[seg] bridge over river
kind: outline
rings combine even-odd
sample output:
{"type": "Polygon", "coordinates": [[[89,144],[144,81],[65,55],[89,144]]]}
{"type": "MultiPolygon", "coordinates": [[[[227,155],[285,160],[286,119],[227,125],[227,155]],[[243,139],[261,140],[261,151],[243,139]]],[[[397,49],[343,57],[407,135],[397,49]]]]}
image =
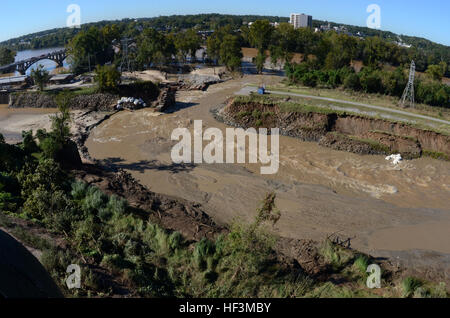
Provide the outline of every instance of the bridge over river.
{"type": "Polygon", "coordinates": [[[37,62],[43,60],[51,60],[57,63],[57,67],[62,67],[64,61],[67,57],[67,51],[64,49],[52,52],[40,55],[41,56],[34,57],[16,62],[8,65],[0,66],[0,73],[12,73],[18,71],[21,75],[25,75],[27,70],[33,65],[37,62]]]}

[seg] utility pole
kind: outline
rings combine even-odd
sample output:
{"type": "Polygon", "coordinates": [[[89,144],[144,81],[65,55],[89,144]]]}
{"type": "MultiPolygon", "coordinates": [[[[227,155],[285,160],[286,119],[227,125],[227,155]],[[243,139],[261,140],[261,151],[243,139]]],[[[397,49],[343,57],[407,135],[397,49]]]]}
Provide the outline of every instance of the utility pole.
{"type": "Polygon", "coordinates": [[[134,39],[128,38],[124,38],[121,40],[122,46],[122,59],[120,69],[123,73],[125,66],[127,71],[131,71],[130,65],[130,61],[128,53],[129,51],[129,43],[134,39]]]}
{"type": "Polygon", "coordinates": [[[88,60],[89,68],[89,72],[91,72],[91,66],[90,57],[90,53],[88,53],[88,60]]]}
{"type": "Polygon", "coordinates": [[[415,102],[414,97],[415,93],[414,92],[415,69],[415,62],[411,60],[411,63],[409,75],[409,80],[402,97],[401,102],[402,107],[406,107],[408,103],[409,105],[407,106],[414,107],[415,102]]]}

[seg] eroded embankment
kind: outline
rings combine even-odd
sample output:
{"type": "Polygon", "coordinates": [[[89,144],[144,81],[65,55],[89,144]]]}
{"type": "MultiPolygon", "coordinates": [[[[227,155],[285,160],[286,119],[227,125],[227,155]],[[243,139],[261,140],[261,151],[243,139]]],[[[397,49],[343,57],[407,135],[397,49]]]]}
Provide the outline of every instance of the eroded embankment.
{"type": "MultiPolygon", "coordinates": [[[[138,82],[130,84],[124,84],[119,86],[116,93],[89,93],[75,90],[71,96],[67,106],[73,110],[111,111],[116,109],[117,103],[121,96],[139,98],[143,100],[149,107],[159,107],[160,111],[171,106],[175,103],[175,97],[176,89],[167,85],[157,85],[152,82],[138,82]]],[[[14,108],[58,108],[57,97],[58,91],[53,91],[37,92],[32,91],[11,93],[9,97],[9,107],[14,108]]]]}
{"type": "Polygon", "coordinates": [[[327,112],[308,110],[302,111],[299,104],[299,111],[285,111],[275,103],[263,103],[248,101],[240,101],[235,99],[230,101],[221,112],[222,119],[228,124],[245,128],[255,127],[280,128],[280,133],[284,135],[298,138],[304,141],[313,141],[329,148],[363,154],[386,154],[399,153],[406,158],[416,158],[426,154],[441,159],[450,159],[450,137],[433,131],[419,129],[403,123],[396,123],[385,120],[341,113],[327,112]]]}

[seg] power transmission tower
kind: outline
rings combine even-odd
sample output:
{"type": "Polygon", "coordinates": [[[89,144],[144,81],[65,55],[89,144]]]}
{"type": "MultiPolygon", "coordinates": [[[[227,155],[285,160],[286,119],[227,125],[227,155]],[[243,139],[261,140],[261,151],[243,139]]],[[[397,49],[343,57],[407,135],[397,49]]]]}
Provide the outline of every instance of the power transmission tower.
{"type": "Polygon", "coordinates": [[[401,102],[401,106],[405,108],[408,103],[410,107],[414,107],[414,94],[415,96],[414,90],[415,70],[415,63],[413,60],[411,63],[409,75],[409,80],[402,97],[401,102]]]}
{"type": "Polygon", "coordinates": [[[126,71],[131,71],[131,69],[130,65],[131,65],[128,53],[129,53],[129,43],[133,40],[130,38],[124,38],[121,40],[122,48],[122,59],[120,69],[122,73],[126,68],[126,71]]]}

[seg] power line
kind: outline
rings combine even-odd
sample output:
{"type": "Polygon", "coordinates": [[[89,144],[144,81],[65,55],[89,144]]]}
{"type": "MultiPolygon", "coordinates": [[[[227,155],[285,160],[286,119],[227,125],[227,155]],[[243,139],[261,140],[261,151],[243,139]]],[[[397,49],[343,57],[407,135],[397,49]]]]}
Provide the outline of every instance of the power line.
{"type": "Polygon", "coordinates": [[[406,107],[407,105],[411,107],[414,107],[415,102],[414,97],[415,93],[414,92],[415,69],[415,62],[411,60],[411,63],[409,75],[409,80],[402,97],[401,103],[402,107],[406,107]]]}
{"type": "Polygon", "coordinates": [[[128,72],[132,71],[131,68],[131,62],[129,56],[129,43],[133,41],[133,39],[131,38],[124,38],[121,40],[122,48],[122,59],[120,67],[120,71],[123,72],[124,72],[125,68],[128,72]]]}

